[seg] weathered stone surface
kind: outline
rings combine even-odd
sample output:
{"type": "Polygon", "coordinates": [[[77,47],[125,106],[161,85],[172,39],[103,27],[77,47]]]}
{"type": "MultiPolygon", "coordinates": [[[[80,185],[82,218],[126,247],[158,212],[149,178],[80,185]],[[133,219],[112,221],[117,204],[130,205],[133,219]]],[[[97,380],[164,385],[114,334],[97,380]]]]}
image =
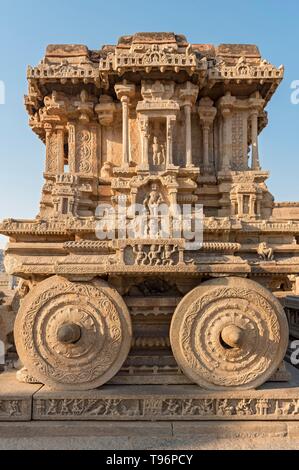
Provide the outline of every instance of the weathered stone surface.
{"type": "Polygon", "coordinates": [[[282,306],[265,288],[250,280],[233,277],[212,280],[204,283],[194,289],[185,296],[177,307],[172,319],[170,334],[174,356],[187,376],[202,387],[210,389],[237,389],[256,388],[270,378],[283,360],[288,344],[288,325],[282,306]],[[254,361],[249,360],[254,356],[254,361]]]}
{"type": "Polygon", "coordinates": [[[37,422],[32,421],[29,423],[24,423],[20,426],[15,423],[0,423],[0,436],[7,438],[20,438],[26,436],[27,438],[48,437],[74,437],[78,436],[85,437],[90,437],[94,436],[115,438],[120,437],[141,437],[139,435],[160,438],[172,438],[173,434],[172,423],[168,422],[148,422],[145,427],[144,423],[132,423],[120,421],[118,422],[92,422],[72,421],[67,423],[50,421],[44,422],[41,421],[37,422]]]}
{"type": "Polygon", "coordinates": [[[131,320],[126,306],[119,294],[108,286],[103,280],[92,283],[72,283],[64,278],[54,277],[44,281],[31,293],[26,296],[21,305],[15,327],[16,337],[16,343],[21,361],[26,365],[29,375],[35,377],[37,382],[46,382],[52,387],[58,389],[86,389],[98,387],[114,376],[126,358],[131,345],[131,320]]]}
{"type": "Polygon", "coordinates": [[[215,422],[211,423],[207,422],[173,422],[173,436],[178,437],[183,435],[190,437],[212,436],[216,439],[251,439],[253,438],[262,439],[283,438],[288,436],[288,432],[292,429],[292,434],[295,436],[294,430],[298,427],[296,423],[290,423],[290,430],[288,422],[269,422],[259,421],[255,422],[245,421],[239,421],[238,423],[221,421],[223,422],[215,422]]]}
{"type": "Polygon", "coordinates": [[[15,373],[7,372],[0,375],[0,421],[30,421],[32,418],[32,395],[41,388],[41,385],[36,385],[22,384],[17,381],[15,377],[15,373]]]}
{"type": "Polygon", "coordinates": [[[295,431],[297,423],[234,422],[220,422],[215,421],[211,423],[207,422],[179,423],[175,422],[163,423],[147,423],[146,428],[144,423],[117,422],[111,423],[90,422],[86,423],[78,422],[58,423],[50,422],[44,423],[40,422],[22,423],[0,423],[0,449],[82,449],[129,450],[166,449],[171,450],[188,449],[193,450],[202,449],[296,449],[299,441],[295,431]]]}
{"type": "MultiPolygon", "coordinates": [[[[97,390],[83,391],[55,391],[36,385],[20,384],[11,373],[5,373],[0,376],[1,382],[1,393],[2,413],[0,417],[0,421],[12,420],[61,421],[169,421],[236,421],[240,422],[255,421],[260,422],[271,421],[299,421],[299,403],[298,396],[299,380],[298,371],[289,365],[288,367],[292,374],[292,378],[289,384],[265,384],[259,390],[206,391],[194,385],[152,386],[118,386],[106,385],[97,390]],[[33,411],[31,416],[31,402],[33,402],[33,411]]],[[[285,433],[285,428],[274,425],[272,429],[276,437],[281,433],[285,433]]],[[[186,432],[191,432],[192,427],[186,427],[186,432]]],[[[81,429],[72,427],[80,433],[85,426],[81,429]]],[[[270,428],[266,424],[264,428],[270,432],[270,428]]],[[[235,433],[236,429],[232,427],[230,432],[235,433]]],[[[202,428],[199,427],[199,435],[202,428]]],[[[119,433],[123,430],[121,426],[119,433]]]]}
{"type": "Polygon", "coordinates": [[[275,420],[299,420],[299,405],[298,394],[299,380],[298,371],[292,367],[288,367],[292,373],[292,378],[289,384],[266,384],[257,390],[207,391],[193,385],[151,386],[147,385],[139,386],[119,386],[105,385],[101,389],[82,392],[76,391],[62,392],[52,391],[44,387],[34,395],[33,404],[33,420],[100,420],[167,421],[180,420],[184,421],[195,420],[222,420],[227,421],[242,420],[255,420],[260,421],[275,420]]]}

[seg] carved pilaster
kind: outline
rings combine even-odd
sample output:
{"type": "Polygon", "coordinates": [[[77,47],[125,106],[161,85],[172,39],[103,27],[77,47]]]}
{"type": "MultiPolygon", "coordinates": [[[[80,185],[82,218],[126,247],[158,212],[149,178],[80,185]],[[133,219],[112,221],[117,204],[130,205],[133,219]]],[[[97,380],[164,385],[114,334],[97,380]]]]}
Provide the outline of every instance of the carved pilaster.
{"type": "Polygon", "coordinates": [[[191,119],[191,115],[192,107],[196,101],[198,94],[199,89],[198,86],[194,85],[190,82],[187,82],[184,87],[181,88],[180,93],[180,97],[183,101],[182,105],[184,108],[185,115],[186,149],[186,167],[190,167],[194,166],[192,160],[192,136],[191,119]]]}
{"type": "Polygon", "coordinates": [[[173,129],[176,121],[176,117],[174,116],[167,116],[167,147],[166,151],[167,155],[166,167],[169,168],[173,167],[173,129]]]}
{"type": "Polygon", "coordinates": [[[53,128],[50,124],[45,124],[46,138],[46,173],[53,174],[58,174],[64,172],[64,131],[62,126],[57,126],[53,128]]]}
{"type": "Polygon", "coordinates": [[[244,110],[242,114],[242,119],[243,127],[242,132],[243,142],[243,149],[242,153],[244,164],[244,168],[248,168],[248,114],[247,110],[244,110]]]}
{"type": "Polygon", "coordinates": [[[139,124],[141,136],[141,146],[142,150],[141,155],[141,162],[140,169],[144,170],[148,170],[149,166],[149,155],[148,157],[149,149],[149,120],[148,116],[145,115],[141,116],[140,114],[139,119],[139,124]]]}
{"type": "Polygon", "coordinates": [[[134,97],[135,91],[135,84],[130,84],[123,80],[123,83],[115,85],[115,89],[118,99],[120,99],[122,106],[122,128],[123,150],[123,154],[122,163],[124,167],[128,166],[130,162],[129,134],[129,108],[130,98],[134,97]]]}
{"type": "Polygon", "coordinates": [[[75,161],[76,155],[76,128],[75,123],[71,122],[69,123],[68,124],[68,160],[70,173],[74,174],[76,171],[75,161]]]}
{"type": "Polygon", "coordinates": [[[251,135],[252,152],[251,167],[252,170],[261,170],[259,159],[258,140],[258,119],[259,115],[263,108],[265,101],[260,98],[260,94],[256,91],[249,100],[250,113],[251,135]]]}
{"type": "Polygon", "coordinates": [[[223,110],[222,108],[223,124],[223,135],[222,139],[223,143],[222,147],[223,151],[222,170],[229,170],[230,168],[231,159],[232,139],[232,114],[230,109],[228,108],[224,108],[223,110]]]}
{"type": "Polygon", "coordinates": [[[88,176],[95,176],[97,173],[96,165],[97,167],[97,125],[94,124],[89,126],[81,125],[76,126],[76,134],[75,167],[76,173],[88,176]]]}
{"type": "Polygon", "coordinates": [[[231,168],[232,146],[232,116],[233,106],[236,100],[235,97],[231,96],[231,92],[227,92],[225,96],[220,99],[218,105],[223,119],[222,134],[222,160],[221,171],[229,171],[231,168]]]}
{"type": "Polygon", "coordinates": [[[258,110],[253,110],[250,115],[251,125],[251,131],[252,153],[252,157],[251,166],[252,170],[260,170],[259,156],[258,145],[258,110]]]}
{"type": "Polygon", "coordinates": [[[250,195],[249,208],[249,216],[251,217],[255,217],[255,207],[256,199],[256,195],[252,194],[250,195]]]}
{"type": "Polygon", "coordinates": [[[210,154],[209,141],[210,131],[217,111],[215,107],[213,107],[213,101],[208,98],[202,98],[199,105],[198,110],[200,121],[202,127],[203,137],[203,162],[204,172],[209,173],[211,170],[210,154]]]}

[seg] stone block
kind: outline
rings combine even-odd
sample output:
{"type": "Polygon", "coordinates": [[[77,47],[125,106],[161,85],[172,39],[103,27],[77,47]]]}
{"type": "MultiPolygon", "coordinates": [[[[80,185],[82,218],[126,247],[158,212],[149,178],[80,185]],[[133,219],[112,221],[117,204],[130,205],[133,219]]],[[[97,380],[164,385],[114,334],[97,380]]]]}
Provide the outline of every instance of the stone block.
{"type": "Polygon", "coordinates": [[[0,374],[0,421],[30,421],[32,418],[32,400],[33,394],[41,388],[41,385],[24,384],[20,383],[16,380],[14,372],[8,372],[6,373],[0,374]]]}

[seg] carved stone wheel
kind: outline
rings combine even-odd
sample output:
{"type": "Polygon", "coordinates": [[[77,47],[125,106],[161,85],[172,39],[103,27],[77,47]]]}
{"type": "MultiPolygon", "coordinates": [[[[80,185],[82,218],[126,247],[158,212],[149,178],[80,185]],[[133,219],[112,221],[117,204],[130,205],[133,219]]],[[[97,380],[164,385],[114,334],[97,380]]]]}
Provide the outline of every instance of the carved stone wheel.
{"type": "Polygon", "coordinates": [[[132,335],[131,320],[127,307],[119,294],[104,281],[84,282],[71,282],[62,277],[54,276],[42,282],[28,294],[22,302],[15,324],[15,332],[16,346],[21,360],[32,376],[53,389],[62,390],[84,390],[96,388],[111,379],[118,371],[127,357],[131,345],[132,335]]]}
{"type": "Polygon", "coordinates": [[[288,323],[283,310],[278,300],[266,289],[257,283],[247,279],[232,277],[209,280],[187,294],[178,305],[173,316],[170,331],[170,339],[174,355],[183,372],[194,382],[206,389],[219,390],[249,389],[257,387],[265,382],[277,369],[284,357],[288,342],[288,323]]]}

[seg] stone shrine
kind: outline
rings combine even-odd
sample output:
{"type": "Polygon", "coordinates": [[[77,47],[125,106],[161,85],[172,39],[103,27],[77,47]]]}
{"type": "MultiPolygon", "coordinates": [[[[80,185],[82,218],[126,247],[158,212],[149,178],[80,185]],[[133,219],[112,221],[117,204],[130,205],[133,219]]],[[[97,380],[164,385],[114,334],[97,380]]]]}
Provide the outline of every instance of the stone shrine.
{"type": "MultiPolygon", "coordinates": [[[[207,44],[190,44],[184,36],[171,33],[139,33],[120,38],[117,45],[105,45],[99,50],[90,50],[84,45],[50,45],[38,66],[28,68],[29,91],[25,101],[31,128],[44,143],[46,150],[44,178],[39,215],[33,220],[3,220],[0,232],[10,238],[4,258],[8,274],[21,278],[18,294],[20,305],[14,328],[16,346],[23,368],[16,373],[20,382],[47,386],[35,402],[33,416],[37,419],[99,416],[103,419],[169,419],[174,415],[186,419],[224,419],[249,417],[298,415],[299,405],[296,397],[277,392],[270,400],[254,389],[283,373],[283,362],[289,338],[288,322],[279,298],[298,291],[299,257],[299,212],[297,203],[276,203],[266,184],[269,173],[261,168],[258,139],[267,122],[266,106],[283,77],[283,66],[277,68],[262,58],[255,45],[223,44],[217,47],[207,44]],[[179,235],[173,224],[168,235],[162,228],[161,204],[168,208],[191,207],[191,227],[195,224],[197,206],[202,205],[202,239],[195,250],[196,240],[179,235]],[[126,209],[140,205],[144,210],[136,223],[126,209]],[[158,388],[155,393],[147,386],[169,384],[167,396],[158,388]],[[181,384],[198,385],[190,391],[177,387],[181,384]],[[89,392],[109,382],[108,399],[105,387],[89,392]],[[130,395],[127,385],[133,385],[135,396],[130,395]],[[132,235],[124,233],[121,219],[132,235]]],[[[171,223],[178,217],[170,211],[171,223]]]]}

